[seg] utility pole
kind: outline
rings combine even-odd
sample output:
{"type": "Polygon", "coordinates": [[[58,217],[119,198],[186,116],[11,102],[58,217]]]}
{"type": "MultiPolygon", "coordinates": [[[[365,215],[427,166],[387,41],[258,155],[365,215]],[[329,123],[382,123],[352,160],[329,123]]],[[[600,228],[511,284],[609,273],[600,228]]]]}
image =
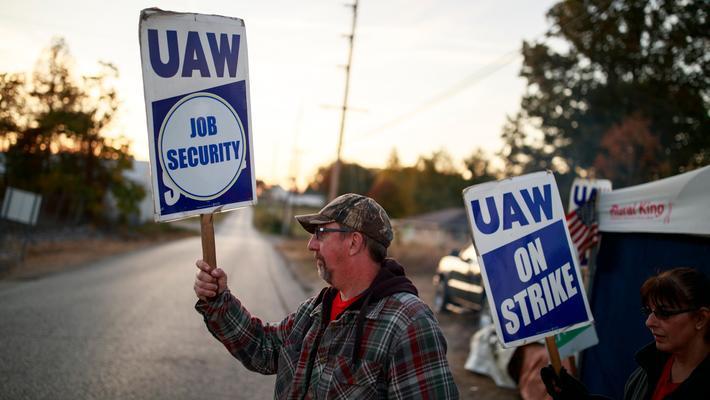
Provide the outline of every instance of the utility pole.
{"type": "Polygon", "coordinates": [[[337,196],[338,192],[340,171],[341,169],[341,157],[344,129],[345,125],[346,113],[348,109],[348,101],[352,55],[355,33],[356,22],[357,16],[358,0],[355,0],[352,6],[353,10],[352,26],[351,33],[348,37],[349,39],[349,48],[347,65],[345,67],[345,85],[344,96],[341,114],[341,121],[338,142],[336,160],[331,171],[330,187],[328,199],[331,200],[337,196]]]}

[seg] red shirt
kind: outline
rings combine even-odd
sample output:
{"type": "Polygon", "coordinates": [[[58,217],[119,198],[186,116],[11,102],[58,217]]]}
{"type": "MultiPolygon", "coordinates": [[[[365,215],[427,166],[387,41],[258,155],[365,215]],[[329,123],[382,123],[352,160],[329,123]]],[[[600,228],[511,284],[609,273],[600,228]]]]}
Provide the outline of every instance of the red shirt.
{"type": "Polygon", "coordinates": [[[664,366],[664,368],[657,384],[651,400],[661,400],[674,391],[681,383],[673,383],[671,380],[671,370],[673,363],[674,357],[669,357],[664,366]]]}
{"type": "Polygon", "coordinates": [[[350,299],[344,302],[341,298],[341,293],[339,292],[333,299],[330,315],[330,321],[335,320],[340,313],[341,313],[348,307],[361,297],[361,294],[350,299]]]}

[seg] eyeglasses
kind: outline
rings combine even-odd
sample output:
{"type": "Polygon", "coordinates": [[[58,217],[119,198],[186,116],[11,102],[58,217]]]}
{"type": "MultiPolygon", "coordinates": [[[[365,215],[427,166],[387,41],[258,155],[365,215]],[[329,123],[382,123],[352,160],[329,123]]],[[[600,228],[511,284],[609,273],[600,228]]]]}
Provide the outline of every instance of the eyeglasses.
{"type": "Polygon", "coordinates": [[[658,319],[664,320],[676,315],[689,312],[697,311],[699,309],[694,308],[675,310],[669,310],[657,307],[654,311],[648,307],[641,307],[641,312],[644,317],[648,318],[652,312],[658,319]]]}
{"type": "Polygon", "coordinates": [[[314,234],[317,240],[322,240],[323,234],[323,233],[332,232],[353,232],[353,230],[352,229],[344,228],[332,228],[318,227],[314,230],[314,234]]]}

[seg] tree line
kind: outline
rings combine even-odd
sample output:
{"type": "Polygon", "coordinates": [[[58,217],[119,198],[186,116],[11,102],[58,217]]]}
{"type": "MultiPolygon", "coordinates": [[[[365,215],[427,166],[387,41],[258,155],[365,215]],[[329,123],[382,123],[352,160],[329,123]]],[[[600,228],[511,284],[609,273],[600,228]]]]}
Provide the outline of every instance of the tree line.
{"type": "Polygon", "coordinates": [[[0,145],[4,158],[5,172],[0,183],[0,191],[12,187],[42,194],[42,215],[58,222],[76,224],[90,222],[99,224],[107,222],[105,210],[107,194],[112,194],[119,220],[124,222],[137,213],[139,201],[146,195],[143,186],[126,178],[122,172],[132,168],[133,159],[129,151],[129,142],[123,137],[112,139],[105,134],[111,128],[118,106],[117,94],[111,82],[119,75],[117,69],[111,64],[103,63],[98,74],[76,78],[72,66],[73,61],[65,41],[59,38],[53,40],[50,47],[41,55],[32,74],[12,73],[0,73],[0,145]]]}
{"type": "MultiPolygon", "coordinates": [[[[521,52],[524,58],[520,74],[528,82],[519,109],[502,128],[503,147],[492,156],[478,150],[458,165],[444,149],[419,158],[413,166],[401,166],[395,151],[385,168],[371,169],[347,162],[341,170],[339,193],[356,192],[374,196],[397,218],[461,204],[461,189],[473,184],[545,169],[553,170],[562,194],[575,176],[611,179],[616,189],[677,174],[710,164],[710,90],[710,32],[705,0],[571,0],[558,2],[548,12],[549,28],[542,39],[523,42],[521,52]]],[[[105,134],[111,128],[119,102],[111,82],[119,72],[110,64],[103,64],[99,74],[75,78],[66,42],[57,38],[41,57],[33,74],[0,73],[0,147],[5,167],[0,190],[10,186],[43,194],[43,211],[60,221],[101,222],[104,218],[105,200],[109,192],[115,200],[119,218],[125,221],[135,212],[145,190],[122,175],[133,164],[126,138],[109,139],[105,134]]],[[[331,168],[325,165],[318,170],[308,189],[328,194],[331,168]]]]}
{"type": "MultiPolygon", "coordinates": [[[[488,157],[479,149],[463,161],[463,166],[457,165],[449,153],[444,150],[435,151],[428,155],[420,156],[414,165],[403,167],[395,149],[391,154],[386,166],[382,168],[366,168],[356,163],[342,163],[338,194],[351,192],[365,194],[377,200],[388,212],[391,217],[396,218],[409,216],[450,207],[462,207],[462,190],[471,185],[497,179],[501,173],[491,165],[488,157]]],[[[331,166],[320,167],[308,187],[307,192],[329,193],[332,170],[331,166]]]]}

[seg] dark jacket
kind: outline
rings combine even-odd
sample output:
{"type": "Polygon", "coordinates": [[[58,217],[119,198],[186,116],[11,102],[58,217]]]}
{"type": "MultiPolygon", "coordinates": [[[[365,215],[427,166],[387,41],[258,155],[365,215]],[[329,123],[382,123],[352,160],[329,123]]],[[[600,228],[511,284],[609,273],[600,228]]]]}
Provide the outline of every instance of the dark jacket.
{"type": "Polygon", "coordinates": [[[296,311],[277,324],[267,324],[253,317],[228,290],[208,302],[199,301],[196,306],[211,333],[248,369],[265,374],[277,374],[274,399],[343,399],[458,399],[458,394],[446,358],[446,342],[432,312],[416,295],[416,289],[404,275],[404,269],[393,260],[387,259],[369,289],[334,321],[329,321],[331,301],[338,291],[330,288],[301,304],[296,311]]]}
{"type": "MultiPolygon", "coordinates": [[[[635,358],[639,366],[632,374],[626,382],[624,400],[646,400],[651,398],[661,375],[665,364],[670,354],[662,352],[656,349],[655,343],[651,342],[637,353],[635,358]]],[[[710,360],[707,356],[695,369],[687,379],[679,385],[677,389],[664,399],[668,400],[682,399],[687,400],[705,400],[710,399],[710,360]]]]}

